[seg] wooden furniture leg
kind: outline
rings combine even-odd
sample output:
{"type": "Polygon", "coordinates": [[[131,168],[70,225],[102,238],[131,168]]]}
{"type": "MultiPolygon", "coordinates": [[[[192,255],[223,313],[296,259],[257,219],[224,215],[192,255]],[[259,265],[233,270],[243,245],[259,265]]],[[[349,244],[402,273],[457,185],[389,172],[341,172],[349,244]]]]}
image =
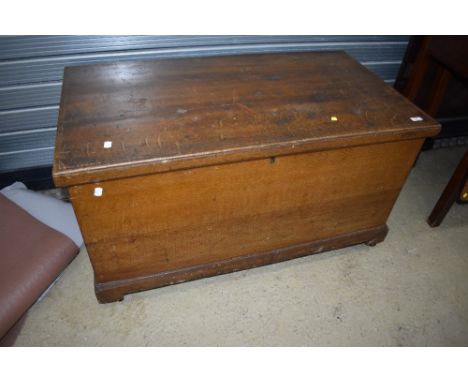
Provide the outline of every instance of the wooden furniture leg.
{"type": "Polygon", "coordinates": [[[412,73],[404,90],[403,94],[410,100],[414,102],[415,101],[419,91],[428,67],[429,60],[427,56],[427,52],[429,47],[431,38],[427,36],[424,40],[413,67],[412,73]]]}
{"type": "Polygon", "coordinates": [[[451,78],[451,72],[444,67],[440,66],[437,69],[436,77],[434,81],[428,98],[428,102],[427,106],[425,110],[430,116],[435,116],[439,109],[451,78]]]}
{"type": "Polygon", "coordinates": [[[468,173],[468,151],[466,151],[463,158],[459,164],[435,206],[428,219],[428,224],[432,227],[438,227],[457,198],[467,179],[468,173]]]}
{"type": "Polygon", "coordinates": [[[468,179],[467,179],[461,192],[460,193],[459,199],[457,201],[458,203],[465,204],[463,203],[468,203],[468,179]]]}

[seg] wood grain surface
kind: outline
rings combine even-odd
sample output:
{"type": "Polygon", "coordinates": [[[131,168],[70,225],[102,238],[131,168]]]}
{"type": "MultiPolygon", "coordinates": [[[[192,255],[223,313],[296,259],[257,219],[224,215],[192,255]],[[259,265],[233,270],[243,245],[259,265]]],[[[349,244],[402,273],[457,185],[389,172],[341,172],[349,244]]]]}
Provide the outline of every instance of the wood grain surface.
{"type": "Polygon", "coordinates": [[[388,216],[422,143],[421,139],[264,159],[110,181],[70,187],[70,195],[96,275],[96,279],[99,283],[153,274],[260,252],[265,252],[361,230],[385,225],[388,216]],[[102,197],[94,197],[94,187],[102,187],[102,197]]]}
{"type": "Polygon", "coordinates": [[[64,78],[53,169],[54,179],[58,186],[64,186],[145,174],[231,162],[247,159],[333,148],[359,144],[425,137],[438,132],[438,124],[344,52],[265,54],[234,56],[174,59],[94,65],[66,68],[64,78]],[[113,142],[110,149],[103,148],[106,141],[113,142]],[[410,121],[412,116],[420,116],[422,121],[410,121]]]}

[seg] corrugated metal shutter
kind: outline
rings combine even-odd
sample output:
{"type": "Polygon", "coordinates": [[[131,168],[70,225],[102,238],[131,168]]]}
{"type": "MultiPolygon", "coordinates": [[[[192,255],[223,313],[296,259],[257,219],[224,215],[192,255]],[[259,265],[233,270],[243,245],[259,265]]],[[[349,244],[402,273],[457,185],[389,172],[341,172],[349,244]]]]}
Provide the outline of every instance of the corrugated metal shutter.
{"type": "Polygon", "coordinates": [[[0,37],[0,172],[51,165],[54,148],[56,123],[58,112],[63,70],[65,66],[114,61],[214,55],[243,54],[263,52],[345,50],[388,83],[393,83],[396,76],[408,42],[408,37],[404,36],[12,36],[0,37]]]}

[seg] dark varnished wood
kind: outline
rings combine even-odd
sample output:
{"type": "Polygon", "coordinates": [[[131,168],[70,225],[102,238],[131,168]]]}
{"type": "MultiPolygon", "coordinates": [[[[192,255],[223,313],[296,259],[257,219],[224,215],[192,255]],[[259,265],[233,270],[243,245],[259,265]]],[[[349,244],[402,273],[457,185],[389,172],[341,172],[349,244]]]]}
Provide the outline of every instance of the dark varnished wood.
{"type": "Polygon", "coordinates": [[[455,201],[459,198],[463,203],[468,199],[465,195],[465,190],[468,179],[468,151],[466,151],[441,195],[428,218],[428,223],[431,227],[435,227],[439,226],[455,201]]]}
{"type": "Polygon", "coordinates": [[[455,74],[465,79],[468,79],[468,36],[431,36],[430,43],[428,50],[428,54],[455,74]]]}
{"type": "Polygon", "coordinates": [[[276,155],[360,144],[422,137],[438,131],[438,124],[357,62],[343,52],[313,53],[270,54],[117,63],[65,68],[54,165],[54,179],[57,185],[64,186],[100,180],[201,166],[276,155]],[[103,149],[103,141],[113,141],[112,150],[103,149]],[[425,120],[414,123],[409,118],[417,114],[425,120]],[[331,116],[336,116],[339,121],[331,122],[331,116]]]}
{"type": "Polygon", "coordinates": [[[449,83],[454,75],[466,79],[468,78],[468,36],[425,36],[421,38],[421,45],[417,53],[415,62],[410,71],[410,76],[403,93],[410,101],[416,101],[422,94],[418,94],[428,85],[423,83],[430,77],[429,70],[435,63],[435,75],[431,80],[429,92],[419,102],[424,105],[424,109],[430,116],[435,116],[439,110],[447,90],[449,83]]]}
{"type": "Polygon", "coordinates": [[[359,243],[374,245],[385,238],[386,221],[425,137],[438,133],[438,124],[345,54],[339,53],[275,54],[188,59],[102,65],[66,69],[54,166],[54,178],[57,184],[67,186],[85,241],[95,274],[96,293],[100,302],[119,301],[127,293],[266,264],[359,243]],[[103,141],[112,141],[112,149],[103,149],[103,141]],[[104,189],[101,197],[94,196],[95,187],[104,189]],[[412,116],[420,116],[423,121],[411,122],[412,116]]]}

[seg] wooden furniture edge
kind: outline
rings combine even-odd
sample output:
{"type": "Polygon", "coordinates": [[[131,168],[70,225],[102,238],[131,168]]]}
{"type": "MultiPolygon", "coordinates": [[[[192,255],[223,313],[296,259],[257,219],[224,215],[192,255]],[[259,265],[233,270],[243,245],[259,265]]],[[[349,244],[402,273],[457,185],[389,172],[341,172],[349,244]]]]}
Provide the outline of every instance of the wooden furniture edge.
{"type": "Polygon", "coordinates": [[[257,253],[236,257],[215,262],[197,265],[191,267],[134,278],[100,283],[95,283],[95,292],[100,303],[108,303],[123,300],[124,295],[183,282],[247,269],[289,260],[296,258],[363,243],[373,246],[384,240],[388,232],[388,228],[386,224],[379,226],[336,236],[295,245],[270,251],[257,253]]]}
{"type": "Polygon", "coordinates": [[[302,154],[312,152],[331,150],[350,147],[370,145],[397,141],[418,139],[436,135],[440,130],[440,123],[429,127],[425,126],[419,130],[401,131],[399,139],[394,138],[395,134],[381,134],[377,136],[370,134],[328,138],[319,140],[288,142],[281,145],[266,145],[259,151],[257,146],[249,150],[244,148],[240,150],[234,150],[230,153],[210,153],[203,156],[176,158],[169,160],[151,159],[138,162],[98,166],[86,169],[68,170],[59,170],[55,160],[53,166],[53,177],[56,187],[66,187],[131,177],[211,166],[266,158],[278,156],[302,154]]]}
{"type": "Polygon", "coordinates": [[[432,227],[436,227],[440,225],[453,204],[455,202],[468,179],[468,174],[467,170],[468,166],[468,149],[461,160],[458,164],[451,177],[439,198],[430,215],[427,220],[427,223],[432,227]]]}

